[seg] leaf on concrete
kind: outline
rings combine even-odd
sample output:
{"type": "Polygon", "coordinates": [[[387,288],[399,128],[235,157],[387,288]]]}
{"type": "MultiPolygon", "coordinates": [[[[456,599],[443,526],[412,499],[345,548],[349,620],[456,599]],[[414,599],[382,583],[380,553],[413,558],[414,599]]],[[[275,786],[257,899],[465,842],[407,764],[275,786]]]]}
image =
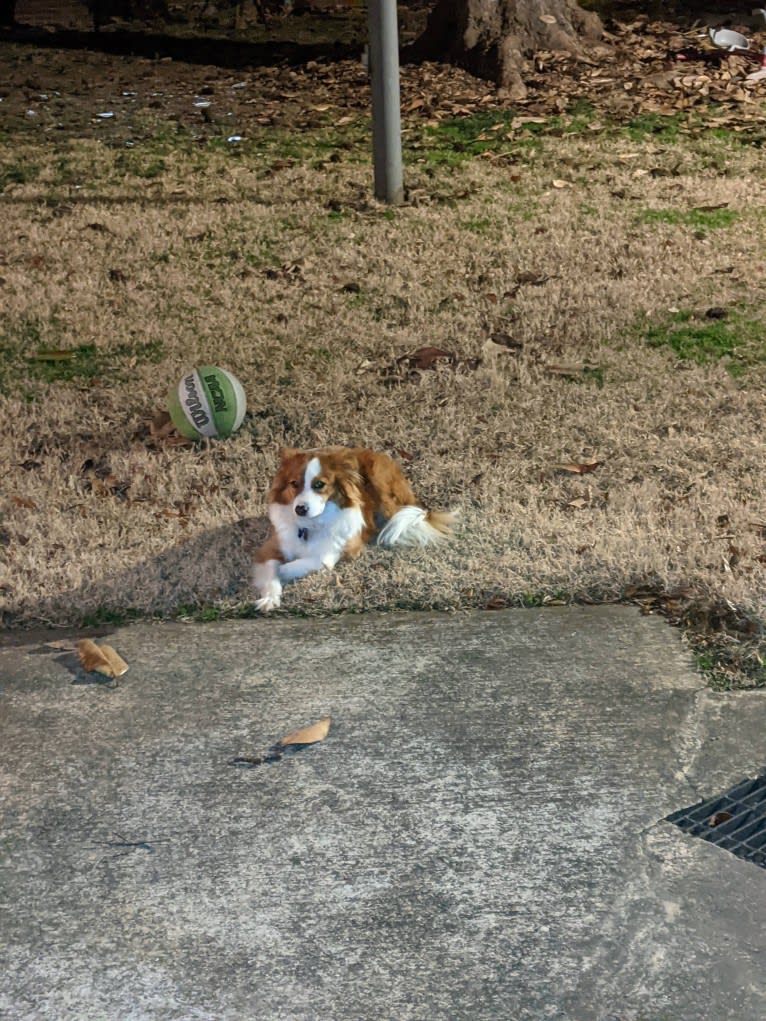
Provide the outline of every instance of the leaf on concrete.
{"type": "Polygon", "coordinates": [[[110,645],[105,644],[100,646],[88,638],[78,641],[77,646],[79,657],[84,670],[88,672],[97,672],[107,677],[117,678],[123,675],[128,669],[128,665],[110,645]]]}
{"type": "Polygon", "coordinates": [[[328,716],[311,725],[291,732],[284,737],[279,742],[280,746],[312,744],[324,740],[329,732],[332,717],[328,716]]]}
{"type": "Polygon", "coordinates": [[[44,643],[45,647],[54,651],[71,653],[76,649],[77,643],[72,640],[56,640],[44,643]]]}

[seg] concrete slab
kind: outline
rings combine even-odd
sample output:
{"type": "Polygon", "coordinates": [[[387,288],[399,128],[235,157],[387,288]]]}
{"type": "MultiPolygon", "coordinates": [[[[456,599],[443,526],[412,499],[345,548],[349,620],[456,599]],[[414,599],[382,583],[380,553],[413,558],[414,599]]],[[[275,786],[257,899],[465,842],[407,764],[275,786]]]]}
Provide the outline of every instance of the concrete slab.
{"type": "Polygon", "coordinates": [[[704,691],[676,631],[627,607],[453,614],[132,626],[109,637],[131,666],[118,688],[92,682],[67,658],[33,639],[0,648],[0,739],[4,820],[0,864],[0,1014],[5,1019],[306,1021],[310,1019],[660,1021],[761,1021],[766,1015],[766,872],[659,820],[762,769],[766,755],[766,692],[720,696],[704,691]],[[328,740],[275,763],[246,770],[229,764],[233,756],[260,754],[284,733],[330,713],[334,720],[328,740]]]}

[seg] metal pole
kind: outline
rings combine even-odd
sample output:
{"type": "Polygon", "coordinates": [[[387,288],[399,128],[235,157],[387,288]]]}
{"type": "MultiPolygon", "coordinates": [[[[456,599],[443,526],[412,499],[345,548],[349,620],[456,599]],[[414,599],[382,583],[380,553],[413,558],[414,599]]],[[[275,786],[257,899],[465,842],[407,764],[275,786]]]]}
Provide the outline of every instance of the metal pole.
{"type": "Polygon", "coordinates": [[[400,204],[403,199],[403,178],[402,167],[397,9],[396,0],[368,0],[369,54],[372,94],[373,149],[375,197],[390,204],[400,204]]]}

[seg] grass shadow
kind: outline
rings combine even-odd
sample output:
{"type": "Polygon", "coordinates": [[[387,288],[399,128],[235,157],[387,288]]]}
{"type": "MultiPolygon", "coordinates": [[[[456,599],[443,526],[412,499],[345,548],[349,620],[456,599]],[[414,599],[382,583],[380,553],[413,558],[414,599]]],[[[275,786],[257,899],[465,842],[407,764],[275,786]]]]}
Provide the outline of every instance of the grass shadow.
{"type": "Polygon", "coordinates": [[[85,50],[119,56],[143,57],[154,60],[167,58],[180,62],[234,69],[301,65],[313,60],[333,62],[358,57],[360,50],[359,44],[336,41],[324,42],[273,41],[259,42],[206,36],[183,37],[165,33],[124,30],[113,32],[101,32],[62,28],[52,32],[17,24],[13,29],[0,30],[0,41],[11,42],[39,49],[85,50]]]}
{"type": "MultiPolygon", "coordinates": [[[[248,588],[252,553],[265,539],[270,529],[269,521],[264,517],[244,519],[203,532],[125,570],[90,580],[78,588],[49,595],[43,600],[6,613],[2,622],[7,627],[43,625],[53,620],[63,622],[70,627],[98,628],[119,626],[133,620],[168,616],[169,606],[171,615],[207,620],[231,614],[234,604],[241,607],[248,588]]],[[[76,677],[74,683],[87,683],[76,677]]]]}

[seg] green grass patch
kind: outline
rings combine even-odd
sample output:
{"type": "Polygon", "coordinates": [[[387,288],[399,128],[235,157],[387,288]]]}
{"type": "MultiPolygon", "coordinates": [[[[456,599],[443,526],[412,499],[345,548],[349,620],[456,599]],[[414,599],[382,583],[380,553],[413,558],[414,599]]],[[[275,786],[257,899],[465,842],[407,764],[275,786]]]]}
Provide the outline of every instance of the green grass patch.
{"type": "Polygon", "coordinates": [[[61,350],[41,350],[27,357],[29,371],[36,379],[48,383],[71,381],[77,379],[93,379],[107,373],[114,379],[125,379],[129,362],[158,363],[163,357],[162,343],[157,340],[134,345],[124,344],[108,350],[101,350],[93,344],[84,344],[61,350]]]}
{"type": "Polygon", "coordinates": [[[48,321],[32,318],[22,319],[6,332],[0,334],[0,394],[19,393],[20,388],[29,398],[33,395],[26,391],[27,385],[35,382],[49,384],[78,380],[90,380],[107,375],[113,381],[126,381],[130,367],[138,362],[156,364],[164,357],[163,342],[154,340],[141,343],[128,343],[102,349],[91,343],[68,346],[62,335],[62,326],[54,317],[48,321]]]}
{"type": "Polygon", "coordinates": [[[308,357],[321,365],[335,361],[336,356],[332,351],[327,348],[321,347],[307,349],[306,353],[308,357]]]}
{"type": "Polygon", "coordinates": [[[738,211],[726,207],[712,209],[699,208],[686,210],[674,208],[641,210],[637,215],[637,222],[645,224],[652,224],[663,223],[688,227],[700,231],[717,230],[733,226],[739,218],[738,211]]]}
{"type": "MultiPolygon", "coordinates": [[[[293,164],[321,167],[328,163],[345,161],[356,162],[370,157],[370,125],[369,116],[355,118],[347,124],[319,126],[298,132],[293,130],[272,128],[263,129],[235,146],[222,142],[228,154],[247,158],[250,163],[265,161],[270,172],[277,172],[293,164]]],[[[219,143],[212,141],[205,148],[216,147],[219,143]]]]}
{"type": "Polygon", "coordinates": [[[696,668],[704,677],[709,686],[715,691],[732,691],[743,686],[755,688],[766,688],[766,667],[762,661],[762,655],[754,654],[738,659],[737,654],[740,650],[735,646],[728,650],[716,649],[695,653],[696,668]]]}
{"type": "Polygon", "coordinates": [[[151,613],[132,608],[122,610],[103,608],[91,614],[82,617],[79,626],[83,628],[114,627],[122,627],[131,623],[155,619],[151,613]]]}
{"type": "Polygon", "coordinates": [[[495,221],[489,218],[479,218],[471,220],[465,221],[460,224],[461,229],[481,235],[486,235],[490,233],[492,228],[496,226],[495,221]]]}
{"type": "Polygon", "coordinates": [[[548,135],[580,134],[595,116],[589,105],[583,103],[563,114],[542,119],[525,119],[523,111],[509,110],[491,110],[460,117],[446,118],[437,125],[423,128],[414,127],[405,135],[404,148],[410,159],[436,165],[452,166],[486,153],[502,152],[510,154],[540,147],[542,137],[548,135]]]}
{"type": "Polygon", "coordinates": [[[766,364],[766,327],[763,321],[745,318],[742,314],[735,314],[726,319],[706,320],[696,320],[691,313],[676,313],[665,322],[646,331],[645,340],[653,348],[670,347],[681,360],[704,366],[718,363],[725,360],[727,370],[733,377],[739,377],[754,366],[766,364]]]}
{"type": "Polygon", "coordinates": [[[437,124],[425,127],[413,126],[405,135],[404,143],[405,151],[411,159],[435,165],[452,166],[486,153],[499,153],[512,154],[540,148],[542,138],[582,134],[597,118],[596,111],[587,99],[579,99],[572,102],[562,114],[542,118],[530,117],[522,110],[485,110],[469,115],[444,119],[437,124]]]}
{"type": "Polygon", "coordinates": [[[76,378],[92,378],[98,376],[98,351],[94,344],[82,344],[68,349],[42,349],[27,358],[30,373],[36,378],[48,383],[62,381],[70,381],[76,378]]]}
{"type": "Polygon", "coordinates": [[[146,153],[139,151],[131,150],[131,151],[119,154],[114,162],[117,169],[133,177],[149,180],[160,177],[165,173],[167,166],[166,159],[153,153],[146,153]]]}
{"type": "Polygon", "coordinates": [[[647,137],[658,138],[667,142],[677,141],[689,124],[689,114],[680,112],[672,115],[664,115],[652,113],[639,114],[620,128],[620,135],[634,141],[644,141],[647,137]]]}
{"type": "Polygon", "coordinates": [[[471,115],[462,117],[446,118],[437,125],[423,128],[413,128],[405,137],[405,150],[410,159],[437,165],[456,165],[487,152],[496,151],[501,145],[504,150],[519,146],[519,142],[513,143],[505,137],[509,132],[516,113],[512,111],[484,111],[471,115]]]}
{"type": "Polygon", "coordinates": [[[324,168],[328,163],[357,162],[370,159],[369,117],[359,117],[344,125],[319,125],[300,132],[285,129],[253,128],[237,142],[229,142],[230,135],[223,133],[204,139],[196,138],[181,126],[150,122],[144,126],[144,137],[130,145],[97,143],[91,140],[70,140],[55,146],[42,161],[0,161],[0,193],[5,186],[37,180],[58,188],[91,187],[97,180],[101,189],[117,188],[123,193],[126,187],[143,198],[145,182],[164,181],[183,188],[192,176],[199,175],[206,185],[226,176],[228,166],[245,165],[260,177],[272,177],[294,166],[324,168]]]}
{"type": "Polygon", "coordinates": [[[0,193],[8,187],[12,185],[21,185],[35,180],[39,175],[40,171],[40,167],[35,164],[26,162],[22,163],[15,163],[0,165],[0,193]]]}
{"type": "Polygon", "coordinates": [[[605,380],[604,368],[600,366],[586,366],[583,370],[581,378],[583,383],[593,383],[599,389],[603,389],[605,380]]]}
{"type": "MultiPolygon", "coordinates": [[[[651,113],[641,114],[626,122],[600,116],[587,99],[581,97],[571,102],[562,114],[539,119],[526,119],[524,110],[486,110],[470,115],[444,119],[437,125],[424,128],[414,125],[405,134],[405,150],[411,159],[436,165],[455,165],[485,153],[521,153],[540,146],[543,138],[585,133],[596,121],[603,137],[640,143],[648,140],[659,141],[672,145],[691,137],[709,139],[711,143],[726,141],[738,146],[763,145],[766,135],[760,127],[734,131],[727,126],[711,127],[709,121],[684,111],[666,115],[651,113]]],[[[705,163],[722,158],[719,150],[706,152],[705,163]]]]}

